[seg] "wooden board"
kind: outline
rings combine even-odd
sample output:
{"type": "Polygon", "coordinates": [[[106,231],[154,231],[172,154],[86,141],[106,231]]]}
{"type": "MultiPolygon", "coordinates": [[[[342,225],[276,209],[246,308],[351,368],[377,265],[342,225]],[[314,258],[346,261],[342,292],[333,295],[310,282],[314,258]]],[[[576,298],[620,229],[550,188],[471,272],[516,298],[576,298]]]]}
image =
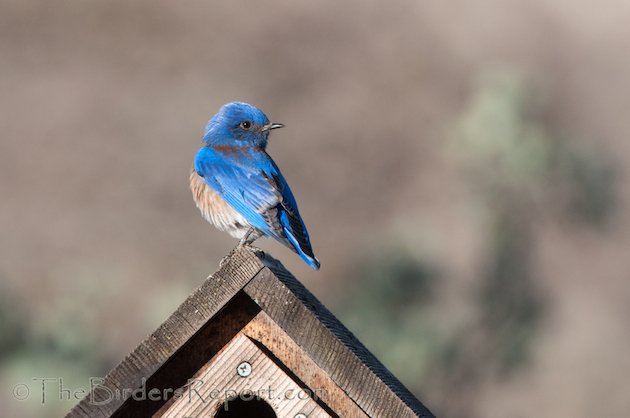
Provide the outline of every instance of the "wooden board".
{"type": "Polygon", "coordinates": [[[354,401],[331,379],[329,375],[314,362],[303,349],[298,346],[266,313],[262,311],[244,327],[243,333],[255,341],[266,350],[293,375],[302,382],[302,386],[315,396],[338,416],[346,418],[364,418],[368,417],[354,401]]]}
{"type": "Polygon", "coordinates": [[[331,416],[309,396],[299,396],[303,392],[298,382],[295,381],[244,334],[239,333],[221,352],[207,363],[193,378],[183,391],[181,397],[170,402],[153,417],[166,418],[197,417],[214,417],[221,408],[229,409],[230,399],[241,396],[241,398],[251,403],[256,395],[272,407],[277,417],[293,417],[300,413],[309,418],[330,418],[331,416]],[[238,375],[238,366],[247,361],[251,373],[246,376],[238,375]]]}

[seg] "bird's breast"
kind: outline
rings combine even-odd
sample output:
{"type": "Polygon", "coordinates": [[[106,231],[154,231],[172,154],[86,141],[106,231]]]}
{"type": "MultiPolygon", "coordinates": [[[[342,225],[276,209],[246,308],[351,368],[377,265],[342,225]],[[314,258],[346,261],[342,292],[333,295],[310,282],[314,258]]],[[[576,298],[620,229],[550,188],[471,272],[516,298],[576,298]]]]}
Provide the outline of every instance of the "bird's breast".
{"type": "Polygon", "coordinates": [[[210,187],[206,183],[203,178],[198,175],[192,166],[190,176],[190,186],[194,200],[203,217],[217,228],[223,231],[230,233],[233,237],[242,238],[249,228],[249,222],[233,208],[219,195],[210,187]]]}

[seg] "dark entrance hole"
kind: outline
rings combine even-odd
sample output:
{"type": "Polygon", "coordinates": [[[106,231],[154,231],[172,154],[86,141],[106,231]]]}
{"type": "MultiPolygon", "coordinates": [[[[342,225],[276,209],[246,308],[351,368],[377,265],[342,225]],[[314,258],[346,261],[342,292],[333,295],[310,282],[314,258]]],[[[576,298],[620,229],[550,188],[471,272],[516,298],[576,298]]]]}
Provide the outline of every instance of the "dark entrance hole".
{"type": "Polygon", "coordinates": [[[232,397],[222,404],[214,416],[214,418],[278,418],[270,405],[260,398],[252,397],[246,396],[248,397],[232,397]]]}

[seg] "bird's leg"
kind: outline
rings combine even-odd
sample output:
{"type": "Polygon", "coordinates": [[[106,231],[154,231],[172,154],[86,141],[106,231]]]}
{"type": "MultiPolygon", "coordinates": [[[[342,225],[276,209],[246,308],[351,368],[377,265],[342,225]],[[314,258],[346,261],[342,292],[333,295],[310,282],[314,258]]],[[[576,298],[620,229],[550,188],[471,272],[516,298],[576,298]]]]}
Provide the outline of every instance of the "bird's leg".
{"type": "Polygon", "coordinates": [[[250,228],[244,236],[239,243],[236,248],[241,248],[246,246],[259,256],[264,256],[264,253],[262,249],[255,247],[251,245],[252,243],[263,235],[262,232],[254,228],[250,228]]]}
{"type": "Polygon", "coordinates": [[[241,248],[245,246],[251,246],[251,245],[254,241],[262,236],[261,232],[254,228],[250,228],[245,234],[237,246],[237,248],[241,248]]]}
{"type": "Polygon", "coordinates": [[[244,247],[247,247],[251,249],[256,253],[261,254],[265,254],[261,249],[251,246],[254,241],[262,236],[261,232],[254,228],[250,228],[239,242],[237,246],[230,251],[225,257],[223,257],[219,263],[219,267],[222,267],[229,258],[233,255],[235,251],[244,247]]]}

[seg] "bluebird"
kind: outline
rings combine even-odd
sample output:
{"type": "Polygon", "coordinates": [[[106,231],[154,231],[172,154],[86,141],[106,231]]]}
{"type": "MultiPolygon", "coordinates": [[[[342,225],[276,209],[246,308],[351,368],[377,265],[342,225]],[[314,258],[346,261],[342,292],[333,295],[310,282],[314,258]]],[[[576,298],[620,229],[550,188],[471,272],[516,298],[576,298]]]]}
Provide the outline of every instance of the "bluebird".
{"type": "Polygon", "coordinates": [[[307,230],[298,210],[297,204],[292,192],[278,167],[266,151],[269,135],[272,130],[284,127],[279,123],[271,123],[263,112],[249,103],[233,102],[223,106],[208,122],[203,137],[203,145],[196,154],[190,176],[190,186],[194,200],[203,217],[217,228],[240,240],[238,247],[251,245],[259,237],[271,237],[297,253],[305,263],[315,269],[319,269],[320,263],[313,253],[307,230]]]}

